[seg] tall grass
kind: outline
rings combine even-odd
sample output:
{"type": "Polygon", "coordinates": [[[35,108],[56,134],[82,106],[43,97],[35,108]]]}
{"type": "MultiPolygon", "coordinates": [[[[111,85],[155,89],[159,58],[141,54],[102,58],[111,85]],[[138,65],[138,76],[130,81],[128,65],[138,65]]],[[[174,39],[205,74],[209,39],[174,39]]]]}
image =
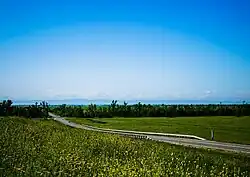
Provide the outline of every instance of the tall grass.
{"type": "Polygon", "coordinates": [[[35,121],[25,119],[11,118],[2,118],[0,121],[0,173],[4,176],[186,176],[249,176],[250,168],[250,157],[240,155],[222,154],[205,150],[198,150],[169,145],[164,143],[160,143],[147,140],[138,140],[106,134],[70,128],[52,121],[45,120],[35,121]]]}

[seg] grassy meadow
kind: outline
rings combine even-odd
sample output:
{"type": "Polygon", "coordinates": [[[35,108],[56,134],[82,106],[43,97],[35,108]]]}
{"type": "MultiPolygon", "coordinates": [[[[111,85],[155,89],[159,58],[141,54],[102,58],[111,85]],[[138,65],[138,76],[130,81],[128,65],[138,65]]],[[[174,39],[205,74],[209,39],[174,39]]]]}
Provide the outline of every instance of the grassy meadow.
{"type": "Polygon", "coordinates": [[[82,124],[105,128],[130,130],[152,132],[173,133],[190,134],[202,137],[210,140],[211,129],[214,129],[215,137],[216,141],[230,142],[246,144],[250,144],[250,117],[245,116],[245,117],[226,116],[222,117],[218,116],[210,116],[206,117],[188,117],[166,118],[155,118],[157,117],[149,118],[68,118],[70,121],[82,124]]]}
{"type": "Polygon", "coordinates": [[[51,120],[39,120],[35,121],[27,119],[13,118],[0,118],[0,174],[3,176],[97,176],[141,176],[193,176],[249,176],[250,172],[250,157],[238,154],[223,154],[214,151],[194,149],[171,145],[164,143],[147,140],[139,140],[123,137],[71,128],[60,124],[51,120]]]}

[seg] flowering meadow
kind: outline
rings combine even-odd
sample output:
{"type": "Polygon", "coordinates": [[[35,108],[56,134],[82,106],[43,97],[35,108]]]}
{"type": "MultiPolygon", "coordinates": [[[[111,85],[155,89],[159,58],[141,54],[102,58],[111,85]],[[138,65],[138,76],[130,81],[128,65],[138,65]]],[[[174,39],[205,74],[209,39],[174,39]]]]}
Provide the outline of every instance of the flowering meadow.
{"type": "Polygon", "coordinates": [[[33,120],[21,118],[12,118],[0,118],[0,176],[80,176],[143,176],[160,176],[164,177],[169,176],[181,176],[185,177],[192,176],[202,177],[213,176],[250,176],[250,157],[242,154],[236,154],[200,149],[195,149],[178,146],[170,145],[166,143],[156,142],[149,140],[142,140],[114,135],[71,128],[53,121],[54,120],[33,120]]]}

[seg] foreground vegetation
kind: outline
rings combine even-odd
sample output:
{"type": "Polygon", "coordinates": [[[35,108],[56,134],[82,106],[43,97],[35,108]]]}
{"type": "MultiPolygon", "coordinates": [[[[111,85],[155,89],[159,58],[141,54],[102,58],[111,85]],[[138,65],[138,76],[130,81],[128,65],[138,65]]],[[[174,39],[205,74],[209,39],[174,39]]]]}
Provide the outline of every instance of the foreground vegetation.
{"type": "Polygon", "coordinates": [[[0,173],[4,176],[102,176],[196,176],[226,176],[250,176],[250,157],[241,155],[225,154],[221,154],[217,152],[204,150],[199,150],[169,145],[165,143],[155,142],[147,140],[136,140],[128,138],[71,128],[49,120],[33,121],[28,119],[0,118],[0,173]]]}
{"type": "Polygon", "coordinates": [[[210,140],[210,133],[213,128],[215,135],[215,141],[233,142],[238,143],[250,144],[250,117],[237,117],[227,116],[225,117],[189,117],[167,118],[105,118],[68,118],[68,120],[81,124],[89,125],[98,127],[115,129],[119,129],[140,131],[155,132],[172,133],[191,134],[205,138],[210,140]]]}
{"type": "Polygon", "coordinates": [[[140,103],[132,105],[128,105],[125,101],[123,105],[117,104],[117,101],[112,101],[111,105],[103,106],[98,106],[94,104],[91,104],[87,106],[71,106],[63,105],[59,106],[51,107],[51,111],[61,116],[70,117],[83,117],[87,118],[94,117],[106,118],[109,117],[184,117],[205,116],[250,116],[250,104],[243,102],[242,104],[234,105],[225,105],[221,104],[207,105],[157,105],[144,104],[140,103]]]}

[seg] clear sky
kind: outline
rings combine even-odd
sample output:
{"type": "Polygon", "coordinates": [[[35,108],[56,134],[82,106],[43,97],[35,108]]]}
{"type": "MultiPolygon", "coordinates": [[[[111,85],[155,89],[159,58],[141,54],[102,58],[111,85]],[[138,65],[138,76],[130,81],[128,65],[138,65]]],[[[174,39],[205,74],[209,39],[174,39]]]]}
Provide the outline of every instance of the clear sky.
{"type": "Polygon", "coordinates": [[[60,1],[46,0],[40,1],[28,0],[1,0],[0,8],[0,98],[27,99],[52,99],[75,98],[100,99],[234,99],[250,100],[250,0],[173,0],[108,0],[60,1]]]}

